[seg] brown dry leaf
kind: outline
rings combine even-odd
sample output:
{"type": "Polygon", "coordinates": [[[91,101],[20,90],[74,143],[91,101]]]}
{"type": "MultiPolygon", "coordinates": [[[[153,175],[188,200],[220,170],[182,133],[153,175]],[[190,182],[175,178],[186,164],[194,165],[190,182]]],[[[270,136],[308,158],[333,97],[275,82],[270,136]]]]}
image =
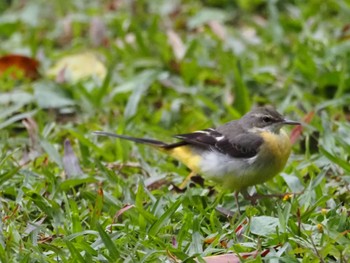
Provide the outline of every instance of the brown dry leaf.
{"type": "Polygon", "coordinates": [[[116,219],[117,220],[122,214],[130,209],[135,207],[135,205],[132,205],[128,204],[124,206],[124,207],[117,211],[117,212],[114,217],[114,219],[116,219]]]}
{"type": "Polygon", "coordinates": [[[33,80],[37,79],[39,76],[38,68],[40,64],[39,63],[38,61],[32,58],[26,56],[14,54],[11,54],[0,57],[0,76],[4,75],[5,74],[10,74],[10,76],[14,79],[20,79],[27,78],[33,80]]]}

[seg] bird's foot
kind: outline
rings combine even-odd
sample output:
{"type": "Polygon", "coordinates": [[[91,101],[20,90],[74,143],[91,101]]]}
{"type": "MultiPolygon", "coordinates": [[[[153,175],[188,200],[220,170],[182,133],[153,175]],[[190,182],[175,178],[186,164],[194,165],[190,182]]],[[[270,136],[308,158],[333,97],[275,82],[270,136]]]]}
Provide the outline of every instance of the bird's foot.
{"type": "Polygon", "coordinates": [[[192,171],[184,180],[180,185],[178,188],[181,189],[185,189],[187,185],[191,179],[193,177],[197,174],[196,173],[192,171]]]}
{"type": "Polygon", "coordinates": [[[275,194],[262,194],[254,193],[253,195],[249,195],[247,191],[245,190],[246,191],[242,191],[242,195],[243,195],[245,199],[250,201],[252,205],[256,205],[256,204],[259,199],[270,198],[279,198],[284,200],[288,200],[289,199],[293,196],[302,194],[302,192],[300,193],[293,193],[275,194]]]}

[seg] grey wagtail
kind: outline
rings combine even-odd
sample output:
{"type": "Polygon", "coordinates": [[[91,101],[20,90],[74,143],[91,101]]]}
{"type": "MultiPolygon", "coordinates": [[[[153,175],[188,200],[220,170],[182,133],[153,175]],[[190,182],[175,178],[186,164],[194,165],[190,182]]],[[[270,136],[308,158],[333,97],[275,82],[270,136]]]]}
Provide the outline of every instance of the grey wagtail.
{"type": "Polygon", "coordinates": [[[250,186],[263,183],[281,172],[286,163],[291,151],[291,146],[290,139],[286,132],[281,128],[285,125],[301,125],[298,122],[287,119],[270,106],[256,108],[244,115],[241,119],[231,121],[215,129],[210,128],[185,134],[183,134],[173,136],[181,141],[173,143],[167,143],[153,139],[139,138],[99,131],[93,132],[98,135],[115,137],[149,145],[154,147],[168,154],[186,165],[193,172],[190,174],[200,174],[225,188],[236,192],[236,202],[238,193],[241,192],[247,198],[246,188],[250,186]]]}

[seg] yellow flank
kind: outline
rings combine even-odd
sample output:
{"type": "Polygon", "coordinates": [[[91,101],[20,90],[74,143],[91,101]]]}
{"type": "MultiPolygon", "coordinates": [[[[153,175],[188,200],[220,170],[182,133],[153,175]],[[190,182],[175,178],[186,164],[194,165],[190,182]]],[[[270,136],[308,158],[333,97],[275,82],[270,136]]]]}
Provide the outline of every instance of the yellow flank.
{"type": "MultiPolygon", "coordinates": [[[[262,152],[258,155],[269,157],[265,159],[269,159],[271,163],[266,163],[267,166],[271,166],[271,173],[277,173],[282,171],[287,161],[291,151],[291,146],[290,139],[288,135],[285,131],[281,129],[279,134],[268,132],[262,132],[260,135],[264,138],[264,143],[260,150],[262,152]]],[[[265,160],[263,161],[269,161],[265,160]]]]}
{"type": "Polygon", "coordinates": [[[184,164],[190,169],[194,172],[199,172],[199,165],[201,158],[198,154],[193,151],[190,147],[185,145],[186,146],[181,146],[171,149],[164,151],[166,152],[174,158],[178,160],[184,164]]]}

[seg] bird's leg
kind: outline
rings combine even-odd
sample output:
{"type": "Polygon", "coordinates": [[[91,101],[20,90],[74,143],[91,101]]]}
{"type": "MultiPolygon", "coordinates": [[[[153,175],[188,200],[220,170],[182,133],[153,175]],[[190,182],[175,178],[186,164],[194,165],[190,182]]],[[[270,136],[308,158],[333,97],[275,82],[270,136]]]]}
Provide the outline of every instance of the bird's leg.
{"type": "Polygon", "coordinates": [[[240,214],[240,210],[239,199],[239,191],[235,191],[234,196],[237,208],[238,213],[240,214]]]}
{"type": "Polygon", "coordinates": [[[179,187],[180,189],[184,189],[193,176],[197,175],[196,174],[196,172],[192,171],[191,172],[184,180],[180,185],[179,187]]]}
{"type": "Polygon", "coordinates": [[[243,196],[245,199],[250,201],[252,205],[256,205],[257,201],[257,199],[261,198],[262,197],[258,197],[257,194],[249,195],[248,190],[247,192],[247,188],[243,189],[242,188],[241,192],[243,196]]]}
{"type": "Polygon", "coordinates": [[[256,205],[258,199],[269,198],[281,198],[285,199],[286,198],[290,198],[291,195],[299,195],[303,193],[303,191],[299,193],[293,193],[275,194],[265,194],[267,195],[255,193],[253,195],[249,195],[247,189],[242,189],[241,192],[245,199],[249,200],[250,201],[252,205],[256,205]]]}

